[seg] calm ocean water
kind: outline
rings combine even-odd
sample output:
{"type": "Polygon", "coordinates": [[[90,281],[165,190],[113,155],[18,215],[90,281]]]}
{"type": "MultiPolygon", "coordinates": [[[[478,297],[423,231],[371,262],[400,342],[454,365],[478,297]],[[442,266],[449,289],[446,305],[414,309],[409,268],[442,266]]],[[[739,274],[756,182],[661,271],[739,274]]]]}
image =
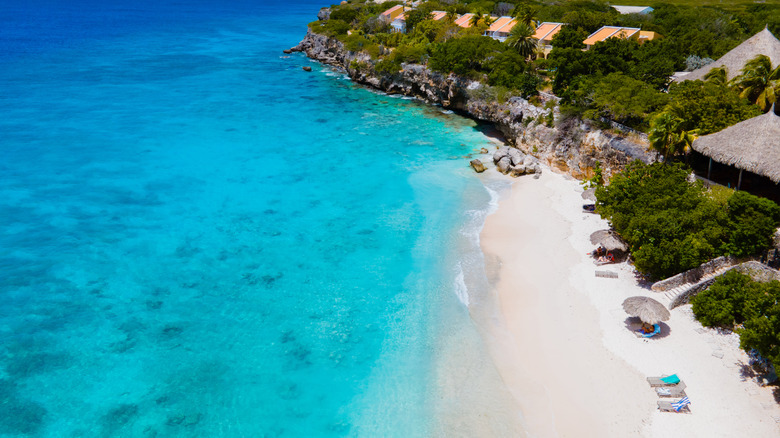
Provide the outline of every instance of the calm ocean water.
{"type": "Polygon", "coordinates": [[[391,98],[353,85],[340,73],[296,55],[285,59],[280,51],[299,42],[322,3],[311,1],[38,1],[13,2],[0,0],[0,282],[0,436],[424,436],[439,433],[442,374],[454,357],[443,345],[452,332],[464,337],[461,345],[480,345],[468,315],[462,271],[480,281],[481,258],[475,239],[492,197],[463,156],[490,144],[472,122],[410,100],[391,98]]]}

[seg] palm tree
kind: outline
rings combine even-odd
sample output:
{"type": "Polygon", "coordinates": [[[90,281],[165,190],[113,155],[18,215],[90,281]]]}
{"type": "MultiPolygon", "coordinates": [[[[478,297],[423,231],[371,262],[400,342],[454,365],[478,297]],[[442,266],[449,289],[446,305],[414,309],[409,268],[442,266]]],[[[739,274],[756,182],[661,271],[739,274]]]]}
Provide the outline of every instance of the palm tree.
{"type": "Polygon", "coordinates": [[[696,138],[696,130],[688,131],[681,128],[683,120],[668,112],[663,112],[654,118],[651,122],[651,128],[648,137],[651,147],[664,156],[664,161],[668,161],[671,157],[682,153],[687,155],[690,152],[693,142],[696,138]]]}
{"type": "Polygon", "coordinates": [[[451,10],[448,10],[445,16],[445,20],[450,23],[454,23],[459,17],[457,13],[454,9],[449,9],[451,10]]]}
{"type": "Polygon", "coordinates": [[[731,83],[740,91],[740,96],[746,98],[757,105],[764,111],[769,110],[776,101],[780,92],[780,66],[773,68],[769,57],[765,55],[759,55],[748,61],[743,68],[741,74],[733,79],[731,83]]]}
{"type": "Polygon", "coordinates": [[[506,42],[509,46],[515,48],[522,57],[529,58],[534,55],[538,41],[533,36],[535,32],[534,28],[530,25],[519,21],[511,30],[506,42]]]}
{"type": "Polygon", "coordinates": [[[531,26],[535,28],[537,24],[536,15],[537,10],[528,5],[523,5],[523,6],[516,8],[515,16],[519,22],[531,26]]]}
{"type": "Polygon", "coordinates": [[[483,19],[483,15],[482,11],[477,11],[471,16],[470,21],[471,27],[475,27],[476,28],[483,19]]]}
{"type": "Polygon", "coordinates": [[[717,67],[710,70],[704,77],[705,82],[709,82],[720,86],[724,86],[728,84],[727,75],[727,70],[725,66],[723,67],[717,67]]]}

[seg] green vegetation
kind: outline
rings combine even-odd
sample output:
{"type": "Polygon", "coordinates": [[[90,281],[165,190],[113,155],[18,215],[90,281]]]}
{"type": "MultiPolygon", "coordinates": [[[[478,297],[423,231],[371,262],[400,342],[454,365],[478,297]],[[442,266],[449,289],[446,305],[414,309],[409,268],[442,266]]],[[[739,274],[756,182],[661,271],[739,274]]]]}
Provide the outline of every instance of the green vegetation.
{"type": "Polygon", "coordinates": [[[340,39],[351,51],[363,51],[371,55],[373,68],[381,74],[396,74],[404,63],[426,64],[435,71],[463,75],[489,86],[506,88],[500,93],[532,97],[540,90],[550,90],[562,98],[561,110],[568,115],[599,122],[606,119],[646,132],[658,140],[653,145],[667,157],[683,154],[695,135],[706,135],[756,115],[777,100],[779,67],[758,60],[736,80],[727,83],[725,72],[715,72],[707,80],[669,84],[674,71],[700,67],[722,55],[768,24],[773,33],[780,34],[780,0],[761,4],[687,0],[651,4],[656,9],[650,14],[621,14],[601,0],[509,0],[498,2],[486,0],[430,0],[406,10],[406,33],[394,32],[388,21],[380,17],[381,12],[402,2],[375,3],[365,0],[351,0],[347,4],[331,6],[330,20],[310,24],[312,31],[340,39]],[[584,52],[584,38],[603,25],[634,27],[655,32],[661,36],[642,45],[637,40],[613,38],[596,44],[584,52]],[[503,44],[482,36],[496,15],[514,15],[519,21],[503,44]],[[544,21],[568,23],[553,39],[551,53],[545,58],[542,49],[532,37],[538,24],[544,21]],[[453,24],[459,14],[474,13],[469,29],[453,24]],[[438,21],[432,19],[432,11],[446,11],[447,15],[438,21]]]}
{"type": "Polygon", "coordinates": [[[755,350],[762,356],[770,361],[776,370],[780,370],[780,298],[780,282],[759,283],[753,281],[746,275],[734,271],[730,271],[717,279],[713,285],[692,299],[693,311],[699,321],[706,326],[736,330],[740,337],[740,345],[745,351],[755,350]]]}
{"type": "Polygon", "coordinates": [[[628,166],[622,173],[613,176],[609,185],[597,188],[597,212],[610,221],[613,227],[629,244],[637,270],[655,280],[667,277],[695,267],[708,260],[723,255],[745,256],[756,254],[770,246],[774,230],[780,220],[780,206],[771,201],[741,191],[733,193],[724,204],[710,197],[699,182],[689,183],[690,170],[679,164],[660,164],[645,165],[638,161],[628,166]]]}

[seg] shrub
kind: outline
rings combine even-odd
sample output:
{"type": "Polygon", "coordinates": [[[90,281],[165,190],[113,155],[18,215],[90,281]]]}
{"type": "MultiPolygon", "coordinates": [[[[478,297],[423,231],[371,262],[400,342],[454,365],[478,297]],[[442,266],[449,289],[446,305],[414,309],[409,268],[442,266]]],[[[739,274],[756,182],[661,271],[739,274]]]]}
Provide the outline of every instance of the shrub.
{"type": "Polygon", "coordinates": [[[714,284],[704,291],[695,296],[691,301],[693,311],[699,321],[704,325],[709,327],[732,328],[735,323],[742,323],[750,316],[757,316],[754,302],[760,295],[758,284],[753,282],[748,276],[732,270],[717,279],[714,284]]]}
{"type": "Polygon", "coordinates": [[[691,183],[687,181],[690,170],[681,164],[667,165],[660,163],[645,165],[638,161],[631,164],[621,173],[613,176],[609,185],[597,188],[598,212],[611,221],[613,227],[629,244],[637,270],[655,279],[664,278],[695,267],[708,260],[721,255],[752,255],[768,247],[776,225],[780,219],[780,207],[771,201],[743,192],[735,192],[724,205],[708,196],[699,182],[691,183]]]}
{"type": "Polygon", "coordinates": [[[346,35],[350,28],[349,24],[341,20],[330,19],[326,21],[319,21],[313,22],[309,25],[313,32],[323,35],[333,37],[341,35],[346,35]]]}
{"type": "Polygon", "coordinates": [[[700,293],[691,300],[694,313],[699,321],[705,326],[735,329],[740,336],[740,347],[747,351],[754,350],[771,362],[776,370],[780,370],[780,309],[780,282],[759,283],[751,280],[748,276],[731,270],[719,278],[706,290],[700,293]]]}
{"type": "Polygon", "coordinates": [[[728,212],[731,219],[729,252],[736,256],[747,256],[756,254],[771,246],[773,234],[780,219],[780,206],[770,200],[741,191],[737,191],[727,201],[728,212]]]}
{"type": "Polygon", "coordinates": [[[358,10],[347,6],[333,7],[330,14],[330,20],[339,20],[343,21],[347,23],[351,23],[357,18],[358,14],[358,10]]]}
{"type": "Polygon", "coordinates": [[[432,70],[444,73],[452,72],[463,75],[475,71],[482,71],[483,64],[488,57],[497,55],[504,51],[504,46],[499,42],[491,38],[482,36],[466,36],[466,37],[454,39],[434,45],[431,51],[431,55],[429,59],[429,66],[432,70]]]}
{"type": "Polygon", "coordinates": [[[401,45],[394,50],[392,55],[395,62],[400,64],[401,62],[408,63],[414,63],[419,64],[424,63],[427,56],[427,51],[425,45],[401,45]]]}
{"type": "Polygon", "coordinates": [[[382,74],[391,75],[397,73],[401,68],[400,63],[396,62],[393,59],[387,58],[381,60],[375,64],[374,68],[378,73],[382,74]]]}

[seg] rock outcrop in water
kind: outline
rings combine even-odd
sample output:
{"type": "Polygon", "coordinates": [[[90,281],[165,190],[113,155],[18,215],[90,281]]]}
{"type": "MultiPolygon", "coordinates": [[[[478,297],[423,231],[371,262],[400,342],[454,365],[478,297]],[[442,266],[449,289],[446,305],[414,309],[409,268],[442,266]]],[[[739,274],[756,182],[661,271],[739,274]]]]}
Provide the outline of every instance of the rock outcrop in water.
{"type": "Polygon", "coordinates": [[[568,173],[577,178],[591,177],[598,164],[607,177],[637,158],[648,163],[655,160],[656,154],[648,151],[646,139],[635,135],[631,138],[594,128],[588,123],[573,119],[562,119],[556,110],[538,107],[519,97],[514,97],[501,104],[481,83],[451,74],[447,75],[435,72],[420,64],[402,64],[402,69],[392,74],[379,74],[373,67],[375,62],[366,52],[349,52],[339,40],[314,33],[309,30],[303,41],[291,50],[304,52],[308,57],[345,70],[352,80],[389,93],[410,96],[457,111],[472,118],[492,123],[523,156],[523,161],[516,164],[508,153],[495,160],[498,170],[514,176],[538,171],[540,161],[552,167],[568,173]],[[549,120],[551,111],[555,126],[547,126],[544,120],[549,120]],[[525,164],[525,156],[531,156],[531,163],[525,164]]]}

